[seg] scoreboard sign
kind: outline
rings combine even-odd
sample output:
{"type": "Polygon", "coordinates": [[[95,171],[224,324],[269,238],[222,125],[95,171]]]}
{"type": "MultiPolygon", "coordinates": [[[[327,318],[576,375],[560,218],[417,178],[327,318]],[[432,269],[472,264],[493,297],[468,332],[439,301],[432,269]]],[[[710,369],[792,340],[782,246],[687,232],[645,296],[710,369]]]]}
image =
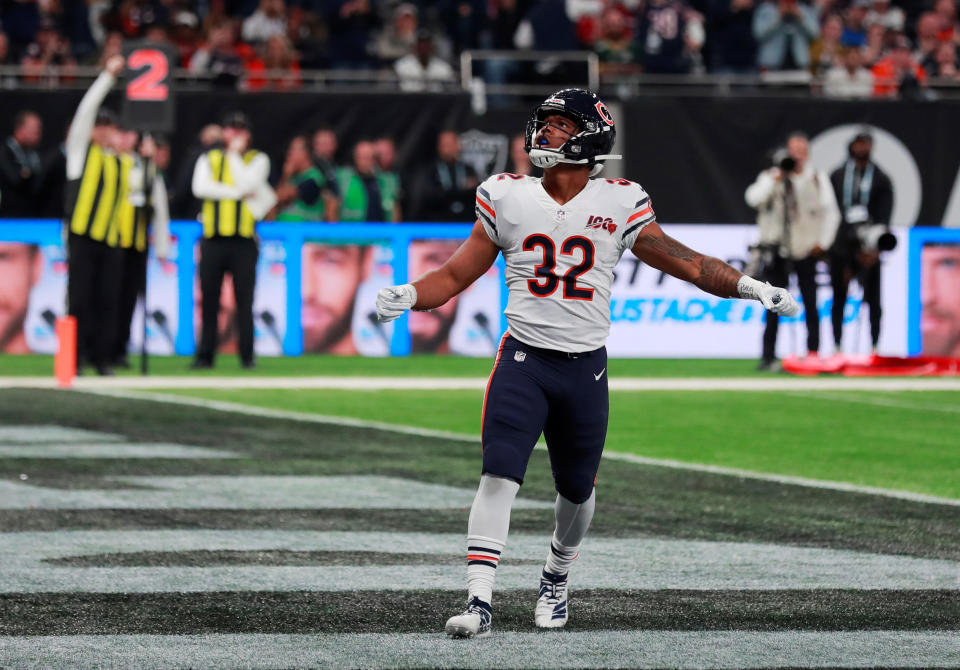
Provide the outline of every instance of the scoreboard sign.
{"type": "Polygon", "coordinates": [[[144,41],[139,41],[124,46],[124,55],[126,62],[124,77],[124,101],[122,115],[124,124],[128,127],[142,131],[172,133],[175,125],[174,86],[173,68],[177,61],[175,51],[168,45],[144,41]]]}

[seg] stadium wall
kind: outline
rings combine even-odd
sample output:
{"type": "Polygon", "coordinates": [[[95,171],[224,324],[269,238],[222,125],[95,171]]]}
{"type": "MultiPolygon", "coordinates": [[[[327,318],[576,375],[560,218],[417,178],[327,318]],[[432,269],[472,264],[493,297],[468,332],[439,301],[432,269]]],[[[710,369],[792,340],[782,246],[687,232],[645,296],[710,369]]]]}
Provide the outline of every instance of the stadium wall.
{"type": "MultiPolygon", "coordinates": [[[[894,181],[894,225],[960,226],[960,101],[842,101],[813,98],[740,97],[652,96],[628,100],[617,105],[618,148],[625,160],[610,172],[642,183],[654,199],[660,221],[695,223],[745,223],[755,216],[743,200],[744,189],[769,162],[771,152],[792,130],[804,130],[812,138],[812,161],[829,173],[845,159],[846,145],[858,129],[867,124],[875,134],[875,158],[894,181]]],[[[179,176],[202,127],[236,108],[245,111],[253,120],[255,144],[269,153],[277,171],[289,138],[325,125],[334,129],[339,137],[339,162],[349,163],[352,145],[359,139],[385,135],[396,139],[401,177],[409,184],[434,155],[437,131],[447,128],[460,130],[465,159],[483,176],[507,169],[509,138],[522,132],[532,106],[516,103],[492,108],[484,115],[473,114],[467,94],[273,93],[243,94],[230,91],[185,91],[178,96],[170,175],[179,176]]],[[[6,134],[17,111],[27,108],[39,111],[45,120],[44,140],[51,145],[63,138],[82,91],[24,90],[4,91],[0,114],[0,129],[6,134]]],[[[115,90],[107,104],[119,109],[119,92],[115,90]]]]}

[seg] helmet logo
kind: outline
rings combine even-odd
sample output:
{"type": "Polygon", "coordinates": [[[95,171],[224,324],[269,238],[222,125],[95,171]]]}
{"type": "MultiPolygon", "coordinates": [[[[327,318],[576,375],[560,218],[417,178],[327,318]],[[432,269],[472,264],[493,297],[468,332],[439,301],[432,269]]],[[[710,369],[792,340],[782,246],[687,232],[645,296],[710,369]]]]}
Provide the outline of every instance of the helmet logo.
{"type": "Polygon", "coordinates": [[[565,105],[565,100],[558,98],[549,98],[543,102],[544,105],[549,104],[565,105]]]}
{"type": "Polygon", "coordinates": [[[612,116],[605,104],[601,101],[599,101],[594,105],[597,111],[603,119],[608,125],[612,126],[614,125],[614,121],[612,116]]]}

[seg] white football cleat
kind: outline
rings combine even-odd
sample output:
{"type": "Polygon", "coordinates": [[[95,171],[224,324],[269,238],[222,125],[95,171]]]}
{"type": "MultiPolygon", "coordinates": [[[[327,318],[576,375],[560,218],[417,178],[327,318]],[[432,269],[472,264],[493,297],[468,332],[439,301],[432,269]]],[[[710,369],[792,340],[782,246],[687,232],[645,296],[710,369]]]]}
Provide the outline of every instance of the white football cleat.
{"type": "Polygon", "coordinates": [[[446,623],[445,631],[451,638],[464,638],[485,637],[491,633],[492,623],[492,606],[475,596],[468,601],[466,610],[462,614],[451,617],[446,623]]]}
{"type": "Polygon", "coordinates": [[[539,596],[535,610],[535,623],[538,628],[562,628],[568,620],[568,592],[567,575],[555,575],[544,570],[541,575],[539,596]]]}

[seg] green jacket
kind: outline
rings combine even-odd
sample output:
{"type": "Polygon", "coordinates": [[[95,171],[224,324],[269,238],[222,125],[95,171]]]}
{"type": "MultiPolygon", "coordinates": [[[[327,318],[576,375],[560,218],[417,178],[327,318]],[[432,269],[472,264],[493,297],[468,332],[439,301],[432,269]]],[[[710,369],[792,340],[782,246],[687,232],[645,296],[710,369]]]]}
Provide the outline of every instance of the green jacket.
{"type": "MultiPolygon", "coordinates": [[[[343,222],[356,222],[373,221],[372,213],[368,199],[368,192],[364,185],[363,180],[352,168],[338,168],[337,175],[342,200],[339,219],[343,222]]],[[[396,173],[376,171],[375,175],[377,188],[379,192],[384,221],[392,221],[395,204],[400,196],[399,178],[396,173]]]]}
{"type": "Polygon", "coordinates": [[[293,176],[289,180],[298,188],[298,197],[277,215],[276,221],[301,222],[324,221],[324,204],[323,191],[329,189],[322,172],[315,167],[311,167],[293,176]]]}

